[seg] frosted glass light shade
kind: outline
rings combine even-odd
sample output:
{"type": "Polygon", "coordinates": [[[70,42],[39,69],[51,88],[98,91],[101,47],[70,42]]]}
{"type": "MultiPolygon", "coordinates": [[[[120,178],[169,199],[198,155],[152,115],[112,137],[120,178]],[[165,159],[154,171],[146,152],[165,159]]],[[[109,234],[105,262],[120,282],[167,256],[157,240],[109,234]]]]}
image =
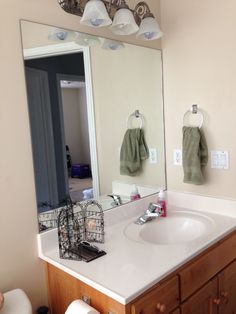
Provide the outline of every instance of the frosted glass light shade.
{"type": "Polygon", "coordinates": [[[139,28],[134,19],[133,13],[127,8],[122,8],[116,11],[111,28],[111,30],[114,34],[121,35],[129,35],[137,32],[139,28]]]}
{"type": "Polygon", "coordinates": [[[106,26],[111,24],[112,22],[107,12],[106,8],[104,4],[101,0],[89,0],[86,5],[84,11],[83,15],[80,21],[80,23],[87,26],[98,27],[106,26]]]}
{"type": "Polygon", "coordinates": [[[102,47],[103,49],[115,51],[115,50],[119,50],[125,48],[125,46],[122,42],[106,39],[105,39],[103,44],[102,47]]]}
{"type": "Polygon", "coordinates": [[[48,39],[54,41],[70,41],[74,40],[76,36],[76,32],[64,30],[65,29],[56,28],[52,28],[48,36],[48,39]]]}
{"type": "Polygon", "coordinates": [[[163,33],[160,28],[155,18],[153,17],[145,17],[141,22],[139,30],[136,36],[137,39],[148,40],[153,40],[161,38],[163,35],[163,33]]]}
{"type": "Polygon", "coordinates": [[[95,36],[87,34],[81,33],[79,33],[77,39],[76,37],[75,43],[81,46],[91,46],[89,47],[99,45],[101,42],[99,38],[95,36]]]}

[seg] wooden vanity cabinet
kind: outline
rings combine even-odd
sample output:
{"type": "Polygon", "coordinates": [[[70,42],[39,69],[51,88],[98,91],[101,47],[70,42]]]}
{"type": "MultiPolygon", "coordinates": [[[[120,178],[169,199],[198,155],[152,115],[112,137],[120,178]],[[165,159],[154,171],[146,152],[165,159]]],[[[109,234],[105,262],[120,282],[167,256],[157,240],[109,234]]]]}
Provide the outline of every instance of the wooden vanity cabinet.
{"type": "Polygon", "coordinates": [[[168,314],[236,314],[236,231],[229,235],[215,244],[186,264],[155,286],[142,294],[127,305],[123,305],[57,268],[47,263],[47,270],[49,295],[51,314],[64,314],[67,307],[73,300],[85,296],[91,298],[91,306],[95,307],[101,314],[157,314],[161,313],[168,314]]]}

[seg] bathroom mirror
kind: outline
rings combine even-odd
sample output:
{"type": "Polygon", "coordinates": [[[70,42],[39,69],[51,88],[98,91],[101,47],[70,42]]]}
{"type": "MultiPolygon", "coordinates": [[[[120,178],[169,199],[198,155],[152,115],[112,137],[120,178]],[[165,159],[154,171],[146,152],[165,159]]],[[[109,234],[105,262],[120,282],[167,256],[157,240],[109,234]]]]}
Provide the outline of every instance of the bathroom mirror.
{"type": "Polygon", "coordinates": [[[69,193],[73,201],[94,197],[100,201],[104,209],[119,205],[109,194],[117,194],[121,196],[122,203],[129,201],[132,188],[136,185],[142,198],[166,188],[165,169],[163,107],[162,64],[161,51],[139,46],[114,41],[72,31],[59,29],[52,26],[25,21],[21,21],[22,40],[28,100],[38,208],[39,213],[58,207],[69,193]],[[142,126],[149,151],[150,158],[142,162],[142,172],[136,176],[120,175],[120,152],[125,132],[129,128],[140,128],[142,126]]]}

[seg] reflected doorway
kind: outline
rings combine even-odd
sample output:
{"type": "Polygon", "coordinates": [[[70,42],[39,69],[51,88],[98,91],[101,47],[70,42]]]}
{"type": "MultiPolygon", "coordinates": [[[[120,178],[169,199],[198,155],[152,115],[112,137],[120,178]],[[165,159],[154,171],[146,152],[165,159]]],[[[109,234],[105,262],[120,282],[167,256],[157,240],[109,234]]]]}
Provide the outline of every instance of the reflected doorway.
{"type": "Polygon", "coordinates": [[[93,183],[91,169],[91,159],[89,139],[88,117],[86,91],[85,78],[83,77],[59,74],[57,75],[59,96],[58,97],[61,104],[64,129],[67,163],[67,168],[69,188],[69,194],[73,202],[81,201],[93,197],[93,183]]]}
{"type": "Polygon", "coordinates": [[[61,206],[65,203],[65,199],[70,195],[75,202],[84,198],[84,191],[86,192],[85,198],[90,198],[99,195],[96,143],[96,136],[94,118],[92,86],[89,49],[80,49],[76,52],[66,54],[58,51],[52,55],[52,51],[46,47],[43,51],[39,50],[43,57],[33,55],[25,60],[26,78],[29,109],[35,176],[35,184],[36,188],[38,212],[41,213],[61,206]],[[80,124],[86,125],[86,130],[81,131],[81,136],[86,134],[86,141],[90,143],[84,146],[90,156],[85,159],[77,159],[71,156],[71,147],[65,142],[65,135],[61,86],[62,80],[71,82],[68,85],[74,82],[80,83],[81,94],[86,101],[84,101],[86,111],[80,124]],[[82,163],[83,174],[87,168],[86,174],[81,176],[81,171],[77,172],[82,163]],[[71,162],[69,170],[66,157],[69,157],[71,162]],[[90,173],[88,176],[88,168],[89,168],[90,173]]]}

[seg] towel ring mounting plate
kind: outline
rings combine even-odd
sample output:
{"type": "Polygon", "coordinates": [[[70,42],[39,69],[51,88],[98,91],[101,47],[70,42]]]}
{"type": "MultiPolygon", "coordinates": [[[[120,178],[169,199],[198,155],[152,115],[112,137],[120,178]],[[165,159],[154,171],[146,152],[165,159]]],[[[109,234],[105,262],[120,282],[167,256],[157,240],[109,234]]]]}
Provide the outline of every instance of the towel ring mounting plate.
{"type": "Polygon", "coordinates": [[[133,118],[138,118],[140,119],[140,123],[139,128],[142,129],[144,123],[144,119],[143,115],[138,111],[140,110],[135,110],[135,112],[130,115],[127,119],[127,128],[132,128],[132,122],[133,118]]]}
{"type": "MultiPolygon", "coordinates": [[[[199,124],[198,127],[201,128],[203,124],[204,120],[204,117],[202,112],[195,103],[190,109],[186,111],[183,117],[183,125],[186,126],[186,119],[190,114],[198,114],[200,115],[200,119],[201,119],[199,124]]],[[[190,126],[189,123],[187,126],[190,126]]]]}

